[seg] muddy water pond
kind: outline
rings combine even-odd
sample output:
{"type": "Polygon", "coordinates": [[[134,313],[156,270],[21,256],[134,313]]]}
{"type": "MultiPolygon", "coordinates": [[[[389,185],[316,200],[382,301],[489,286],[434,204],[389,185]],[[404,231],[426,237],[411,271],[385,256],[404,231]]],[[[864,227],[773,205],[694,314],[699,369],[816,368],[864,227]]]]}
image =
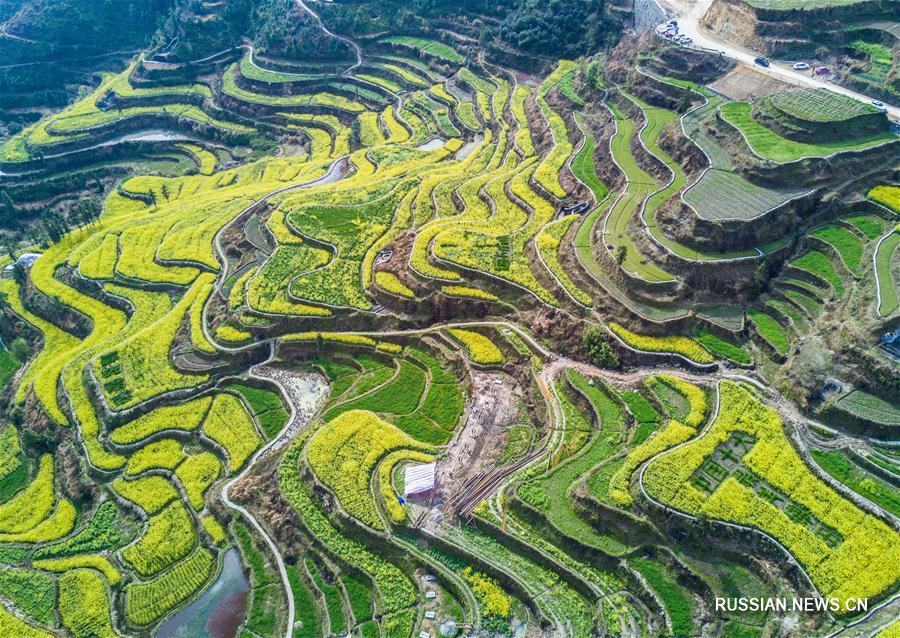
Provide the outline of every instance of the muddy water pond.
{"type": "Polygon", "coordinates": [[[238,553],[233,547],[225,553],[221,572],[212,586],[190,605],[174,615],[162,624],[156,634],[157,638],[234,638],[245,617],[249,587],[249,583],[243,572],[238,553]]]}

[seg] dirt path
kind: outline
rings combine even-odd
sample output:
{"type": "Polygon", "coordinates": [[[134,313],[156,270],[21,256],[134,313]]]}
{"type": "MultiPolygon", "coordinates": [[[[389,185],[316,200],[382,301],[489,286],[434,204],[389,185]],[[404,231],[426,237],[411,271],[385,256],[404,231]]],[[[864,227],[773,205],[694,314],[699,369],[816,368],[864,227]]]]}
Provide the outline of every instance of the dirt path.
{"type": "Polygon", "coordinates": [[[353,40],[347,37],[338,35],[329,30],[324,24],[318,14],[314,11],[302,0],[296,0],[298,6],[311,15],[321,29],[324,33],[349,45],[353,51],[356,57],[356,62],[348,68],[344,70],[343,75],[349,75],[357,68],[362,65],[362,52],[360,46],[353,40]]]}
{"type": "Polygon", "coordinates": [[[283,557],[274,542],[256,518],[245,508],[228,498],[231,487],[248,475],[256,463],[282,448],[293,439],[296,434],[308,425],[324,404],[327,394],[327,384],[321,376],[315,374],[295,372],[272,367],[268,361],[250,369],[249,373],[251,377],[271,381],[277,385],[290,405],[290,416],[284,429],[266,445],[256,452],[243,471],[227,482],[221,489],[221,499],[225,505],[239,513],[251,524],[267,545],[273,555],[285,590],[288,612],[285,638],[292,638],[295,613],[294,600],[283,557]]]}

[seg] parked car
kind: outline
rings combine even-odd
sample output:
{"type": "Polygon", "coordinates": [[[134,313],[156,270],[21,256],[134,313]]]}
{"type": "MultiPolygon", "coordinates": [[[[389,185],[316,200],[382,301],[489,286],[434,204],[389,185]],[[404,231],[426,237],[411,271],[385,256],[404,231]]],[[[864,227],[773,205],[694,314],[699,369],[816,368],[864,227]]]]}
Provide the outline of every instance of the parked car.
{"type": "Polygon", "coordinates": [[[826,75],[830,73],[830,71],[829,67],[823,66],[818,66],[820,67],[816,67],[815,72],[816,75],[826,75]]]}
{"type": "Polygon", "coordinates": [[[887,110],[885,105],[882,101],[872,100],[871,99],[870,104],[876,108],[882,111],[886,111],[887,110]]]}
{"type": "Polygon", "coordinates": [[[808,70],[810,67],[808,63],[802,62],[797,62],[793,64],[793,66],[794,70],[803,71],[808,70]]]}
{"type": "Polygon", "coordinates": [[[762,56],[759,56],[755,58],[754,62],[758,65],[764,67],[769,67],[770,63],[768,59],[762,56]]]}

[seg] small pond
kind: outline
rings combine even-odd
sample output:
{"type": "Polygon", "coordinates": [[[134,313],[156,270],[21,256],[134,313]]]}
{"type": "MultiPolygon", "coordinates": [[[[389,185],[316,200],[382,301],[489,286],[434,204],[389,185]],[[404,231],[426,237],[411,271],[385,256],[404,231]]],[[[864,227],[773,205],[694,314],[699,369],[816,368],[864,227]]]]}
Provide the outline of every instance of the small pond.
{"type": "Polygon", "coordinates": [[[225,553],[222,569],[218,577],[211,587],[189,606],[175,614],[162,624],[156,634],[157,638],[234,638],[245,616],[249,587],[249,583],[243,572],[237,550],[232,548],[225,553]]]}

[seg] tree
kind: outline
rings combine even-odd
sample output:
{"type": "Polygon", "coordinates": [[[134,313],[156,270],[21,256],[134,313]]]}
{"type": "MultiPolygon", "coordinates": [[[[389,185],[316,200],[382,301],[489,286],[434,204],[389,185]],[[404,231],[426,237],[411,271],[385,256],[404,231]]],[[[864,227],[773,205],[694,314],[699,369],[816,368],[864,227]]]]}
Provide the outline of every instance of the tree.
{"type": "Polygon", "coordinates": [[[600,0],[517,0],[501,23],[499,31],[501,38],[513,47],[532,53],[557,57],[576,57],[597,51],[614,33],[604,12],[604,3],[600,0]]]}
{"type": "Polygon", "coordinates": [[[626,246],[622,245],[616,249],[615,258],[617,264],[621,267],[627,258],[627,252],[628,250],[626,246]]]}
{"type": "Polygon", "coordinates": [[[3,246],[11,260],[15,262],[16,258],[17,246],[11,235],[7,234],[3,234],[3,246]]]}
{"type": "Polygon", "coordinates": [[[73,222],[80,226],[85,226],[93,222],[98,219],[103,211],[103,206],[95,199],[83,199],[73,206],[69,212],[69,216],[73,222]]]}
{"type": "Polygon", "coordinates": [[[620,362],[618,357],[610,344],[606,334],[603,329],[598,326],[591,326],[586,329],[582,335],[582,344],[589,360],[600,368],[615,369],[620,368],[620,362]]]}
{"type": "Polygon", "coordinates": [[[19,362],[25,361],[28,357],[29,351],[28,345],[24,338],[18,337],[11,342],[9,349],[11,355],[19,362]]]}
{"type": "Polygon", "coordinates": [[[317,333],[315,342],[316,344],[316,351],[318,356],[320,356],[324,353],[325,343],[324,339],[321,334],[321,333],[317,333]]]}
{"type": "Polygon", "coordinates": [[[14,279],[19,286],[23,286],[27,279],[27,274],[24,267],[20,264],[16,263],[13,267],[13,275],[14,279]]]}

